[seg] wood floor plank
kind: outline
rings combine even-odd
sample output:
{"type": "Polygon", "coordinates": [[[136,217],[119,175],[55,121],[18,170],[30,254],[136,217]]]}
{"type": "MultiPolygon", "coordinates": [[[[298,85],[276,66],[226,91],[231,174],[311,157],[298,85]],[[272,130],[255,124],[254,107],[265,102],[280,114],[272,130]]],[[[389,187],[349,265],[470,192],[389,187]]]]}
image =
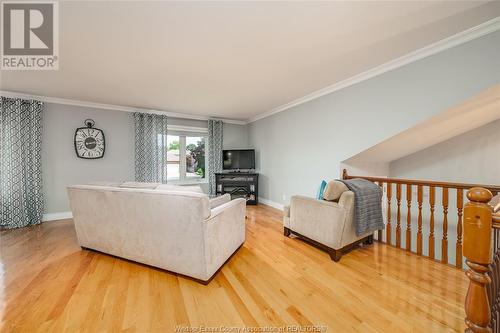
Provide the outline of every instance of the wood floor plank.
{"type": "Polygon", "coordinates": [[[462,271],[383,244],[364,246],[347,254],[337,263],[330,260],[328,254],[296,238],[283,237],[280,211],[263,205],[247,208],[247,241],[207,286],[178,275],[93,251],[83,250],[78,246],[72,220],[55,221],[24,229],[0,231],[0,332],[174,332],[177,327],[218,326],[249,327],[294,325],[324,325],[328,332],[462,332],[464,313],[463,305],[467,287],[467,279],[462,271]]]}

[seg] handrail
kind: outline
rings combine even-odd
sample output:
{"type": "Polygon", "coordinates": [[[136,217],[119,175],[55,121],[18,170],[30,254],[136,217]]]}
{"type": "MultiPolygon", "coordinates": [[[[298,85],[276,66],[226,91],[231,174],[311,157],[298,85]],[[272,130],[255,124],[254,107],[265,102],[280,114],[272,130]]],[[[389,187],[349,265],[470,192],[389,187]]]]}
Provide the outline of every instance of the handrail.
{"type": "Polygon", "coordinates": [[[348,175],[347,170],[343,168],[343,179],[347,179],[362,178],[374,182],[380,182],[396,184],[406,184],[428,186],[440,187],[445,188],[462,189],[467,190],[474,187],[480,187],[484,188],[488,190],[494,194],[500,193],[500,186],[494,185],[475,184],[461,183],[448,182],[425,180],[405,179],[363,176],[348,175]]]}

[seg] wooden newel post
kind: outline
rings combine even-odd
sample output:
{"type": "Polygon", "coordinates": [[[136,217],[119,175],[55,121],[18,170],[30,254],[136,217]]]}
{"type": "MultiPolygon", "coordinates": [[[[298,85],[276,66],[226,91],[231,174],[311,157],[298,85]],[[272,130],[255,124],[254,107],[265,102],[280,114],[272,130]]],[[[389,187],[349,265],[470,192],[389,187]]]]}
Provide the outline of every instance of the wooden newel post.
{"type": "Polygon", "coordinates": [[[463,233],[463,254],[466,258],[466,263],[469,268],[466,273],[470,281],[465,303],[465,309],[466,315],[465,322],[467,327],[466,332],[474,333],[491,332],[489,325],[490,321],[490,306],[487,295],[487,285],[492,282],[488,274],[492,260],[492,208],[487,204],[492,198],[492,193],[485,188],[473,187],[467,193],[467,197],[470,202],[466,204],[464,210],[463,233]]]}

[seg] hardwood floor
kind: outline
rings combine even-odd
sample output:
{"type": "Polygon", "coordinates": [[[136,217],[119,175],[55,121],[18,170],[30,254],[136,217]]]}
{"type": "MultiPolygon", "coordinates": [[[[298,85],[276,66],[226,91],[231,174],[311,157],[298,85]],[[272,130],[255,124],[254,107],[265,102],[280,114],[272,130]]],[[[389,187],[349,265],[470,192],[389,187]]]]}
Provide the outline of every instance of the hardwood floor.
{"type": "Polygon", "coordinates": [[[71,220],[57,221],[30,228],[0,232],[0,332],[175,332],[176,326],[185,327],[244,327],[299,325],[317,325],[329,332],[463,332],[464,304],[467,282],[463,271],[378,243],[346,254],[339,263],[331,261],[328,254],[297,239],[282,236],[281,212],[265,206],[248,207],[247,240],[208,286],[157,269],[79,248],[71,220]]]}

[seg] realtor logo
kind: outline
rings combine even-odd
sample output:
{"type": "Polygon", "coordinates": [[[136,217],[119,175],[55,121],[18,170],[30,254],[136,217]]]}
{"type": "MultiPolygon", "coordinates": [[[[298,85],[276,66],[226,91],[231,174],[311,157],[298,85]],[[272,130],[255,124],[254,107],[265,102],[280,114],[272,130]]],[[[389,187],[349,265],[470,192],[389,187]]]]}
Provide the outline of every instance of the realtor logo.
{"type": "Polygon", "coordinates": [[[4,1],[1,7],[2,28],[1,53],[1,64],[0,68],[4,70],[58,70],[58,2],[32,2],[4,1]]]}

